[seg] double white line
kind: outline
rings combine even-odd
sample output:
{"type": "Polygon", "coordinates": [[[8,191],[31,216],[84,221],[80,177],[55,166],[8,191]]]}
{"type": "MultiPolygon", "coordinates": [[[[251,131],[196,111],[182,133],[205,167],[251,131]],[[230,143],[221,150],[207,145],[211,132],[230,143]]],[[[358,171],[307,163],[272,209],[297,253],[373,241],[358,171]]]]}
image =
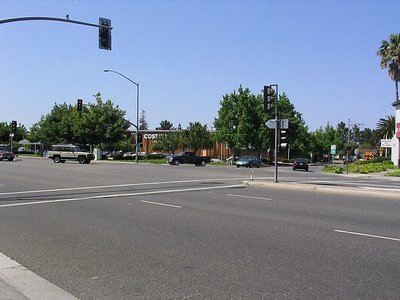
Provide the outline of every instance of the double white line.
{"type": "MultiPolygon", "coordinates": [[[[143,192],[128,193],[91,196],[75,198],[59,199],[49,200],[35,201],[15,203],[6,204],[0,205],[0,209],[1,208],[32,205],[52,203],[77,201],[92,200],[111,198],[115,198],[135,196],[152,195],[157,194],[176,193],[198,191],[209,190],[229,188],[244,187],[244,184],[238,184],[234,185],[229,185],[208,187],[190,188],[159,190],[143,192]]],[[[65,191],[67,190],[90,189],[88,188],[73,188],[69,189],[45,190],[40,191],[43,192],[65,191]]],[[[17,192],[13,193],[1,193],[0,195],[6,195],[27,193],[29,192],[17,192]]],[[[119,186],[103,186],[102,188],[117,187],[119,186]]],[[[91,189],[95,188],[99,188],[101,187],[91,187],[91,189]]],[[[40,192],[38,191],[30,191],[33,192],[40,192]]],[[[128,186],[127,184],[122,186],[128,186]]]]}

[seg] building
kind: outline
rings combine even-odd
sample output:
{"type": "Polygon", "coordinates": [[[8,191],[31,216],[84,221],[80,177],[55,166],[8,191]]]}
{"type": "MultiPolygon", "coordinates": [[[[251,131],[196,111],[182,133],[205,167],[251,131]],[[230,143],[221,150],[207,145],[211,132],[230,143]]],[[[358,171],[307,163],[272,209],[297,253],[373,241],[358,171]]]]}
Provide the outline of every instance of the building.
{"type": "Polygon", "coordinates": [[[396,166],[400,166],[400,99],[395,102],[391,104],[396,108],[395,119],[395,135],[393,138],[392,148],[391,155],[391,159],[394,165],[396,166]]]}
{"type": "MultiPolygon", "coordinates": [[[[160,135],[167,134],[176,131],[174,130],[139,130],[139,141],[141,145],[139,152],[151,153],[156,152],[153,150],[153,146],[159,136],[160,135]]],[[[214,159],[218,159],[225,160],[232,156],[233,156],[233,151],[224,144],[215,141],[214,147],[210,149],[203,149],[198,151],[196,155],[203,156],[209,156],[214,159]]],[[[251,155],[258,156],[258,152],[254,150],[246,149],[242,149],[240,152],[240,156],[247,155],[251,155]]],[[[269,158],[267,151],[261,151],[261,158],[269,158]]],[[[186,149],[179,149],[175,152],[178,153],[179,151],[188,150],[186,149]]]]}
{"type": "MultiPolygon", "coordinates": [[[[139,135],[141,135],[141,140],[139,136],[139,141],[141,141],[141,145],[140,152],[153,153],[153,145],[159,136],[160,135],[169,134],[167,133],[175,132],[175,130],[140,130],[139,135]]],[[[197,155],[205,156],[209,156],[212,158],[218,158],[223,160],[228,158],[233,155],[231,150],[221,143],[216,142],[213,148],[200,150],[198,151],[197,155]]],[[[178,149],[177,153],[178,152],[185,149],[178,149]]]]}

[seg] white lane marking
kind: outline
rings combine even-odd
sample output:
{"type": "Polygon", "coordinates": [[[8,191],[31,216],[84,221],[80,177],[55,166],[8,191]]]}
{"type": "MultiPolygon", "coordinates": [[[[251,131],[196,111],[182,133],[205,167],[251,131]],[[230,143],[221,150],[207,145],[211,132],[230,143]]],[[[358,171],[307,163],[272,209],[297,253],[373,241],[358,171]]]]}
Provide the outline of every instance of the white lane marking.
{"type": "Polygon", "coordinates": [[[360,188],[370,190],[377,190],[392,191],[400,191],[400,189],[396,188],[380,187],[373,187],[359,186],[360,188]]]}
{"type": "Polygon", "coordinates": [[[142,200],[139,202],[150,204],[164,206],[175,208],[182,208],[184,207],[180,206],[169,204],[162,203],[149,201],[142,200]]]}
{"type": "Polygon", "coordinates": [[[50,189],[38,190],[24,191],[6,192],[0,193],[0,196],[7,195],[28,194],[39,193],[56,192],[60,192],[78,190],[102,189],[109,188],[114,188],[123,187],[153,185],[167,184],[184,183],[201,182],[224,181],[244,180],[247,178],[221,178],[219,179],[196,179],[192,180],[170,181],[153,182],[137,183],[122,184],[112,185],[93,186],[83,187],[74,187],[66,188],[50,189]]]}
{"type": "Polygon", "coordinates": [[[349,234],[361,236],[363,236],[375,238],[390,240],[396,241],[400,242],[400,238],[395,238],[391,237],[381,236],[369,234],[355,232],[339,230],[334,230],[335,232],[349,234]]]}
{"type": "Polygon", "coordinates": [[[0,205],[0,209],[1,208],[32,205],[41,204],[63,202],[68,202],[77,201],[98,199],[111,198],[123,197],[134,196],[149,195],[169,193],[173,193],[194,191],[198,191],[207,190],[229,188],[242,187],[246,186],[243,184],[236,184],[238,185],[215,186],[210,187],[192,188],[182,189],[160,190],[152,191],[121,194],[117,194],[101,195],[84,197],[76,198],[60,199],[50,200],[37,201],[16,203],[12,203],[8,204],[0,205]]]}
{"type": "Polygon", "coordinates": [[[257,199],[271,201],[273,200],[270,198],[261,197],[251,196],[246,195],[232,194],[227,194],[227,196],[235,197],[248,198],[253,199],[257,199]]]}

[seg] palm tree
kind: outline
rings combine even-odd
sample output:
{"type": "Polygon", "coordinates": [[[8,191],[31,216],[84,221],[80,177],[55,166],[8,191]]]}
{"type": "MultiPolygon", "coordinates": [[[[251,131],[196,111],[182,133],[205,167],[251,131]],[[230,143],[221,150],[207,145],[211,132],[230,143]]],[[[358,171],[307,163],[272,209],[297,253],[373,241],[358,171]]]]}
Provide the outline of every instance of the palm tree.
{"type": "Polygon", "coordinates": [[[388,68],[388,72],[390,77],[395,83],[395,88],[396,102],[399,101],[399,96],[398,83],[400,79],[400,34],[390,34],[389,41],[383,40],[379,49],[377,55],[381,56],[381,60],[380,64],[382,69],[388,68]]]}
{"type": "Polygon", "coordinates": [[[386,119],[381,117],[377,124],[376,133],[377,140],[378,139],[386,139],[391,138],[394,136],[395,132],[395,116],[386,116],[386,119]]]}
{"type": "MultiPolygon", "coordinates": [[[[395,125],[396,121],[395,120],[395,116],[386,116],[386,119],[382,118],[378,121],[376,131],[376,144],[379,145],[381,139],[386,139],[391,138],[394,136],[395,132],[395,125]]],[[[388,157],[388,148],[385,148],[385,157],[388,157]]]]}

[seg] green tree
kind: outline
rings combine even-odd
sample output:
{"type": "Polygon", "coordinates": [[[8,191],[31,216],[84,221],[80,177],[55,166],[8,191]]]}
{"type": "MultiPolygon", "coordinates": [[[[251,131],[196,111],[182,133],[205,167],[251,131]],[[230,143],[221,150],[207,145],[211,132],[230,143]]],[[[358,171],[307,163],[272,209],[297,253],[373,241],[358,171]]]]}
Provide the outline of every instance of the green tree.
{"type": "Polygon", "coordinates": [[[50,113],[45,116],[42,116],[40,121],[34,124],[31,129],[31,138],[36,141],[40,141],[47,146],[52,144],[61,143],[76,143],[75,135],[73,130],[74,122],[74,114],[76,109],[70,105],[65,103],[60,105],[54,104],[54,105],[50,113]]]}
{"type": "Polygon", "coordinates": [[[288,119],[289,124],[286,135],[287,148],[288,154],[288,159],[290,156],[290,152],[294,153],[297,156],[307,156],[311,151],[310,140],[310,136],[308,132],[308,127],[306,126],[301,114],[297,112],[294,106],[290,101],[286,94],[284,93],[279,96],[278,106],[278,110],[280,114],[281,119],[288,119]]]}
{"type": "Polygon", "coordinates": [[[268,131],[264,124],[267,118],[267,114],[263,114],[262,104],[263,105],[261,95],[257,96],[251,95],[249,89],[244,89],[240,86],[237,94],[235,90],[232,94],[226,94],[220,102],[221,107],[218,112],[218,117],[214,121],[214,126],[216,130],[215,139],[220,142],[224,143],[238,155],[238,150],[243,148],[260,150],[269,147],[270,143],[268,131]]]}
{"type": "Polygon", "coordinates": [[[159,134],[154,144],[153,145],[153,150],[158,151],[163,151],[169,153],[175,154],[176,150],[182,147],[183,143],[182,138],[183,140],[182,133],[183,132],[177,131],[171,131],[171,132],[164,134],[159,134]]]}
{"type": "Polygon", "coordinates": [[[400,63],[400,33],[396,34],[391,34],[388,41],[382,39],[381,45],[377,53],[377,55],[381,56],[381,60],[380,65],[382,69],[388,69],[389,76],[395,83],[395,93],[396,101],[400,101],[399,100],[398,82],[400,78],[400,69],[399,71],[400,63]]]}
{"type": "Polygon", "coordinates": [[[141,112],[139,122],[139,130],[148,130],[149,125],[148,124],[146,117],[146,112],[143,110],[141,110],[141,112]]]}
{"type": "MultiPolygon", "coordinates": [[[[10,123],[4,122],[0,122],[0,143],[3,144],[8,144],[10,141],[11,126],[11,121],[10,123]]],[[[17,124],[16,131],[15,129],[13,140],[13,149],[17,144],[18,146],[18,141],[27,138],[28,134],[27,130],[24,125],[20,124],[17,124]]]]}
{"type": "MultiPolygon", "coordinates": [[[[395,116],[391,115],[390,116],[386,116],[386,118],[382,118],[377,122],[377,126],[375,132],[375,136],[376,138],[375,143],[376,145],[380,145],[380,140],[383,139],[388,139],[394,137],[395,133],[395,125],[396,119],[395,121],[395,116]]],[[[386,148],[385,151],[385,157],[387,157],[389,152],[390,153],[391,153],[391,149],[386,148]]]]}
{"type": "Polygon", "coordinates": [[[80,144],[84,144],[97,145],[103,148],[114,148],[115,145],[127,139],[127,131],[130,126],[129,122],[124,119],[125,113],[126,112],[114,106],[110,99],[103,103],[100,92],[94,95],[96,102],[95,104],[90,104],[80,112],[74,111],[73,115],[74,123],[74,127],[73,125],[75,135],[80,144]]]}
{"type": "MultiPolygon", "coordinates": [[[[366,128],[360,132],[360,136],[359,145],[360,148],[369,148],[367,149],[377,148],[379,144],[377,144],[376,130],[372,130],[368,128],[366,128]]],[[[380,143],[380,138],[379,141],[380,143]]]]}
{"type": "Polygon", "coordinates": [[[184,144],[189,148],[196,152],[200,149],[208,149],[213,147],[214,143],[211,137],[211,134],[207,128],[207,125],[202,125],[201,123],[197,122],[194,123],[190,122],[188,127],[187,128],[183,133],[184,137],[184,144]]]}
{"type": "Polygon", "coordinates": [[[343,143],[338,132],[333,126],[328,123],[324,128],[321,127],[317,130],[311,134],[311,143],[310,147],[315,159],[320,161],[325,160],[330,156],[331,145],[336,145],[337,149],[340,149],[340,147],[343,143]]]}
{"type": "Polygon", "coordinates": [[[386,118],[382,118],[377,122],[376,133],[377,142],[379,141],[380,143],[380,139],[385,139],[392,138],[395,134],[395,116],[391,115],[392,116],[386,116],[386,118]]]}
{"type": "Polygon", "coordinates": [[[11,133],[11,129],[10,125],[6,122],[0,122],[0,143],[4,144],[9,142],[9,134],[11,133]]]}
{"type": "Polygon", "coordinates": [[[167,120],[164,120],[160,122],[160,126],[155,129],[159,130],[169,130],[173,129],[173,123],[172,123],[167,120]]]}
{"type": "Polygon", "coordinates": [[[127,130],[130,126],[128,121],[124,119],[125,112],[117,107],[114,107],[112,102],[108,100],[103,104],[100,93],[93,96],[97,99],[95,104],[89,104],[83,107],[82,111],[78,112],[75,107],[65,103],[60,105],[55,104],[50,113],[45,116],[42,116],[40,121],[34,124],[31,129],[30,138],[36,141],[42,141],[47,147],[52,144],[63,143],[71,143],[84,145],[88,144],[93,145],[98,145],[106,148],[113,147],[127,139],[127,130]]]}

